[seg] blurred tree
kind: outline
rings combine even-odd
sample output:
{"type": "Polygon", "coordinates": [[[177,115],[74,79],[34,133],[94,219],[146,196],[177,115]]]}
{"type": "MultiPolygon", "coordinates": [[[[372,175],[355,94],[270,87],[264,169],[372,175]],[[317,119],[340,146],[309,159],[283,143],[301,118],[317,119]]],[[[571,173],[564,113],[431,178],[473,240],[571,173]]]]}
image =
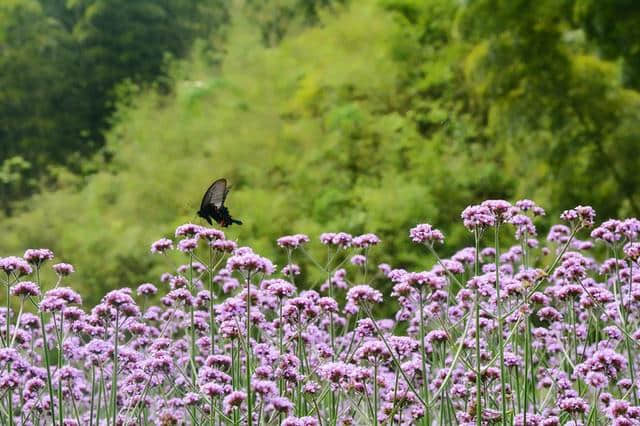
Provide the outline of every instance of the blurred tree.
{"type": "MultiPolygon", "coordinates": [[[[107,127],[116,101],[117,86],[126,80],[135,83],[156,82],[166,90],[171,86],[161,78],[165,76],[167,55],[182,57],[188,53],[194,40],[198,38],[207,39],[211,50],[216,50],[225,25],[228,21],[227,0],[138,0],[134,1],[114,0],[13,0],[0,3],[0,163],[18,154],[33,166],[24,172],[33,180],[52,179],[51,166],[64,165],[81,174],[87,169],[83,163],[104,144],[103,133],[107,127]]],[[[21,188],[24,192],[3,192],[2,204],[29,195],[38,185],[21,188]]]]}
{"type": "Polygon", "coordinates": [[[614,59],[623,58],[623,82],[630,87],[640,91],[640,2],[633,0],[575,0],[575,17],[590,39],[594,41],[605,58],[614,59]]]}
{"type": "Polygon", "coordinates": [[[273,46],[280,42],[288,33],[290,35],[310,25],[316,24],[319,20],[319,14],[321,10],[335,7],[346,2],[346,0],[246,0],[246,11],[251,20],[257,24],[260,30],[262,41],[266,46],[273,46]]]}

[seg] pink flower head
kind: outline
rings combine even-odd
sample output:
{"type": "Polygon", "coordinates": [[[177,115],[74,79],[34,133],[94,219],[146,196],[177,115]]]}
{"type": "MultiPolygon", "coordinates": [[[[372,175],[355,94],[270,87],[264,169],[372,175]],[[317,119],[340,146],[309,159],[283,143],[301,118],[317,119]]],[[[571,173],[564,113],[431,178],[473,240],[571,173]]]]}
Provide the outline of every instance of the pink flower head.
{"type": "Polygon", "coordinates": [[[280,237],[277,241],[278,246],[283,247],[281,248],[295,249],[304,244],[309,242],[310,240],[308,236],[303,234],[297,234],[293,235],[280,237]]]}
{"type": "Polygon", "coordinates": [[[32,269],[28,262],[21,258],[13,256],[10,256],[5,258],[0,258],[0,270],[2,270],[8,275],[15,272],[17,276],[27,275],[32,273],[32,269]]]}
{"type": "Polygon", "coordinates": [[[35,265],[41,265],[44,261],[52,259],[55,256],[51,250],[44,248],[39,249],[27,249],[22,257],[28,262],[35,265]]]}
{"type": "Polygon", "coordinates": [[[188,238],[180,241],[179,240],[178,246],[178,250],[179,250],[185,253],[191,253],[197,248],[198,242],[197,238],[188,238]]]}
{"type": "Polygon", "coordinates": [[[338,233],[325,233],[321,234],[320,239],[321,243],[327,245],[334,245],[344,249],[350,247],[352,242],[352,235],[342,232],[338,233]]]}
{"type": "Polygon", "coordinates": [[[18,283],[11,288],[11,294],[15,296],[28,297],[30,296],[37,297],[41,295],[39,287],[36,283],[29,281],[24,281],[18,283]]]}
{"type": "Polygon", "coordinates": [[[226,253],[230,253],[234,252],[237,248],[237,244],[233,241],[229,240],[216,240],[209,243],[210,247],[217,251],[226,253]]]}
{"type": "Polygon", "coordinates": [[[178,226],[175,232],[175,236],[178,237],[182,236],[191,237],[195,236],[203,230],[203,227],[195,224],[188,223],[178,226]]]}
{"type": "Polygon", "coordinates": [[[196,233],[196,238],[206,240],[210,242],[217,240],[224,240],[225,236],[224,232],[216,229],[208,228],[202,228],[196,233]]]}
{"type": "Polygon", "coordinates": [[[576,206],[574,209],[566,210],[560,215],[560,218],[566,221],[571,222],[575,222],[581,226],[588,227],[592,227],[594,224],[596,214],[594,209],[589,206],[576,206]]]}
{"type": "Polygon", "coordinates": [[[226,413],[229,413],[233,410],[231,409],[240,407],[247,397],[247,393],[240,391],[234,391],[225,397],[223,403],[224,409],[226,413]]]}
{"type": "Polygon", "coordinates": [[[380,239],[376,235],[372,233],[369,233],[354,237],[352,240],[352,245],[357,248],[367,248],[380,243],[380,239]]]}
{"type": "Polygon", "coordinates": [[[521,214],[515,214],[507,221],[512,224],[516,227],[516,239],[520,240],[524,236],[536,236],[536,229],[532,221],[528,216],[521,214]]]}
{"type": "Polygon", "coordinates": [[[54,264],[52,267],[56,274],[62,277],[67,276],[75,272],[73,265],[66,263],[57,263],[59,264],[54,264]]]}
{"type": "Polygon", "coordinates": [[[508,220],[512,212],[512,205],[508,202],[504,200],[487,200],[483,202],[482,201],[481,206],[487,207],[493,215],[496,221],[500,223],[504,222],[508,220]]]}
{"type": "Polygon", "coordinates": [[[531,211],[534,216],[544,216],[545,212],[543,208],[538,206],[533,200],[524,199],[516,202],[515,206],[522,212],[526,212],[531,211]]]}
{"type": "Polygon", "coordinates": [[[144,283],[139,286],[138,285],[137,291],[136,291],[138,295],[152,295],[156,294],[158,290],[153,284],[149,283],[144,283]]]}
{"type": "Polygon", "coordinates": [[[620,231],[622,226],[622,222],[618,220],[611,219],[604,222],[596,228],[591,232],[591,237],[597,240],[610,244],[614,244],[619,241],[624,237],[620,231]]]}
{"type": "Polygon", "coordinates": [[[432,245],[435,243],[440,243],[441,245],[444,241],[444,236],[442,232],[434,228],[428,224],[420,224],[415,227],[411,229],[409,235],[413,242],[418,243],[432,245]]]}
{"type": "Polygon", "coordinates": [[[635,262],[637,262],[640,257],[640,243],[627,243],[624,247],[624,252],[626,256],[630,259],[635,262]]]}
{"type": "Polygon", "coordinates": [[[293,276],[300,275],[301,271],[300,267],[296,264],[286,264],[282,269],[282,274],[286,276],[293,276]]]}
{"type": "Polygon", "coordinates": [[[236,254],[228,259],[226,267],[227,269],[232,271],[259,272],[269,275],[273,273],[275,268],[271,261],[268,259],[251,252],[244,254],[237,254],[239,250],[242,253],[246,253],[240,249],[236,250],[236,254]]]}
{"type": "Polygon", "coordinates": [[[379,291],[374,289],[368,285],[358,285],[351,288],[347,293],[347,299],[353,303],[358,304],[363,302],[380,303],[382,302],[382,293],[379,291]]]}
{"type": "Polygon", "coordinates": [[[477,229],[481,229],[495,225],[495,217],[489,208],[483,205],[473,205],[475,206],[470,206],[464,209],[461,215],[464,225],[468,230],[472,231],[477,229]]]}
{"type": "Polygon", "coordinates": [[[151,248],[150,249],[151,253],[164,253],[169,250],[173,249],[173,242],[169,239],[165,238],[161,238],[163,239],[158,240],[151,244],[151,248]]]}

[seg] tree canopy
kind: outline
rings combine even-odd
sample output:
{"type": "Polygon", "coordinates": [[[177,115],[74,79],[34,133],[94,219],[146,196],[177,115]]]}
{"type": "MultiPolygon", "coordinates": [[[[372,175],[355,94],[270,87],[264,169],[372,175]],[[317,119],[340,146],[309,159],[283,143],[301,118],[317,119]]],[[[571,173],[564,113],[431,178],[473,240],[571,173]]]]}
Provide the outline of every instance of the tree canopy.
{"type": "Polygon", "coordinates": [[[636,12],[633,2],[487,0],[464,3],[447,0],[312,1],[304,2],[277,0],[213,5],[203,1],[95,2],[34,2],[2,7],[0,88],[1,152],[0,184],[14,212],[0,223],[3,256],[33,246],[46,246],[76,261],[79,280],[90,289],[102,289],[156,279],[160,271],[145,249],[153,238],[195,218],[200,195],[215,178],[226,176],[234,186],[227,204],[246,225],[228,230],[229,235],[273,255],[277,236],[299,231],[315,236],[322,231],[375,232],[384,240],[385,257],[403,267],[421,267],[426,256],[408,243],[408,228],[426,220],[444,230],[453,247],[464,243],[470,236],[458,223],[449,223],[466,205],[488,198],[530,198],[550,208],[549,217],[578,204],[593,204],[602,219],[640,214],[638,151],[640,96],[638,90],[636,12]],[[71,169],[55,169],[58,191],[36,194],[24,202],[11,203],[38,174],[32,171],[62,164],[71,169]],[[52,26],[48,38],[38,36],[44,26],[52,26]]]}

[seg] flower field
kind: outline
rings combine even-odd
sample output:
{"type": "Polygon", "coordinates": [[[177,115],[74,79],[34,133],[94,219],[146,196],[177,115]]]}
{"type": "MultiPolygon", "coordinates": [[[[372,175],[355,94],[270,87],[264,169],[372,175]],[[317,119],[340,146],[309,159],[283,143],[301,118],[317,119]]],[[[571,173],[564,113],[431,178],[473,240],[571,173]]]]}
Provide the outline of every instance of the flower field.
{"type": "Polygon", "coordinates": [[[65,284],[75,267],[56,262],[50,249],[29,249],[20,257],[0,257],[0,276],[4,283],[5,305],[0,316],[0,421],[6,425],[275,425],[298,426],[367,425],[640,425],[638,346],[640,342],[640,220],[607,220],[597,226],[593,208],[581,206],[565,211],[545,236],[538,235],[534,220],[546,212],[532,201],[489,200],[465,209],[460,217],[475,243],[446,259],[437,255],[446,235],[428,224],[418,224],[407,235],[435,264],[429,271],[406,271],[399,265],[371,264],[368,254],[383,242],[374,234],[323,233],[316,242],[302,234],[280,237],[275,243],[287,254],[288,264],[276,266],[270,260],[226,238],[222,231],[189,223],[176,228],[175,239],[163,238],[151,244],[150,251],[159,257],[174,249],[182,253],[184,264],[172,265],[167,255],[167,271],[157,282],[110,291],[97,306],[83,306],[80,295],[65,284]],[[325,245],[326,257],[314,259],[307,247],[313,244],[325,245]],[[58,282],[41,282],[43,268],[54,268],[58,282]],[[379,318],[380,305],[397,307],[393,318],[379,318]],[[309,282],[305,268],[316,268],[325,279],[309,282]]]}

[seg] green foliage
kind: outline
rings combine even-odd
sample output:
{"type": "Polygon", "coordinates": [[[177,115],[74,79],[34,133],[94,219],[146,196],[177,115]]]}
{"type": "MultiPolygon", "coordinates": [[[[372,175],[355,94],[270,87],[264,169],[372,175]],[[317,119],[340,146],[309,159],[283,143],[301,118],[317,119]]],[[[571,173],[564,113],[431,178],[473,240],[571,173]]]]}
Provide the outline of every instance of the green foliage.
{"type": "MultiPolygon", "coordinates": [[[[206,38],[213,51],[227,17],[226,0],[213,1],[171,0],[160,2],[149,0],[124,1],[114,0],[25,0],[0,3],[0,163],[19,154],[32,165],[24,172],[31,182],[59,185],[53,168],[62,165],[81,175],[88,172],[83,163],[103,145],[103,135],[114,107],[118,85],[127,80],[140,84],[153,82],[162,86],[166,55],[185,56],[196,37],[206,38]]],[[[2,190],[0,201],[5,205],[11,200],[23,198],[38,188],[36,184],[21,186],[21,192],[2,190]]]]}
{"type": "MultiPolygon", "coordinates": [[[[301,231],[315,237],[323,231],[376,232],[385,243],[371,255],[407,268],[429,266],[428,255],[408,242],[408,228],[425,221],[445,230],[448,248],[470,243],[470,236],[459,224],[448,222],[468,205],[489,198],[531,198],[548,208],[550,218],[577,204],[593,204],[601,218],[639,213],[637,158],[639,95],[625,80],[622,65],[600,54],[598,42],[572,19],[579,13],[578,2],[481,0],[465,4],[444,0],[401,0],[361,1],[347,5],[317,1],[310,16],[298,1],[275,1],[234,5],[219,67],[211,67],[210,42],[197,43],[190,60],[173,60],[167,84],[148,91],[134,81],[120,87],[127,95],[114,114],[104,150],[112,158],[107,162],[94,161],[100,168],[84,181],[57,170],[58,179],[70,183],[60,191],[34,196],[29,208],[0,223],[2,255],[18,254],[26,247],[50,246],[62,260],[74,262],[78,271],[76,279],[90,299],[112,287],[156,280],[162,269],[148,251],[149,244],[184,222],[194,221],[201,194],[214,178],[226,176],[234,186],[227,206],[245,225],[228,229],[226,234],[269,255],[277,254],[276,237],[301,231]],[[292,13],[272,39],[268,22],[281,7],[292,13]]],[[[123,9],[140,10],[149,26],[109,36],[99,24],[114,17],[102,9],[110,1],[73,5],[83,18],[73,34],[85,43],[97,64],[126,63],[142,50],[106,54],[96,47],[108,36],[124,47],[127,37],[150,41],[155,27],[166,18],[155,6],[148,10],[141,4],[123,3],[123,9]]]]}

